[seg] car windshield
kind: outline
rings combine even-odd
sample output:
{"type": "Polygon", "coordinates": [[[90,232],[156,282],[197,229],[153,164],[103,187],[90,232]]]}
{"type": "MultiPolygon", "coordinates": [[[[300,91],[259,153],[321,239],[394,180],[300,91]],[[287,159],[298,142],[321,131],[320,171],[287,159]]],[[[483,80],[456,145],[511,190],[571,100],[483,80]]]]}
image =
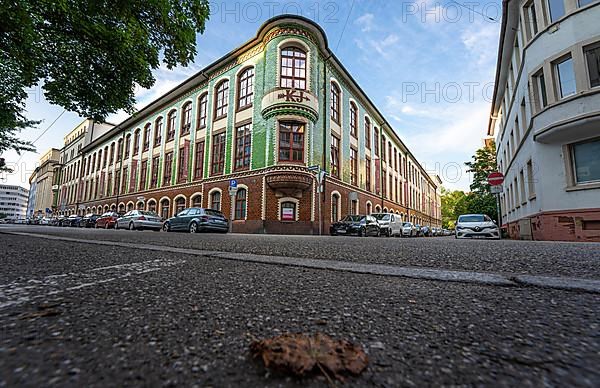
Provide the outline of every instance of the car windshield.
{"type": "Polygon", "coordinates": [[[402,226],[407,227],[413,226],[412,225],[412,224],[408,222],[405,222],[407,223],[403,223],[405,224],[402,226]]]}
{"type": "Polygon", "coordinates": [[[468,222],[484,222],[484,216],[482,215],[467,215],[463,216],[460,216],[458,220],[459,223],[468,222]]]}
{"type": "Polygon", "coordinates": [[[364,217],[365,216],[355,215],[348,215],[341,220],[341,221],[346,222],[360,222],[364,217]]]}
{"type": "Polygon", "coordinates": [[[211,209],[204,209],[204,213],[207,215],[211,216],[224,217],[222,213],[218,211],[211,209]]]}
{"type": "Polygon", "coordinates": [[[382,220],[386,221],[389,220],[390,216],[389,214],[380,213],[378,214],[372,214],[372,216],[376,218],[378,220],[382,220]]]}

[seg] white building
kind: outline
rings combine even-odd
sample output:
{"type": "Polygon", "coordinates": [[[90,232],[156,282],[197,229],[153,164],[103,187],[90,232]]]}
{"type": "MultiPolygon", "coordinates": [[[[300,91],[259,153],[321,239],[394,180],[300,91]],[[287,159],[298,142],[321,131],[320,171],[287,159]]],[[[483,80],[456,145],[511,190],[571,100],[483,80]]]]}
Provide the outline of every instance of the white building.
{"type": "Polygon", "coordinates": [[[505,175],[504,191],[501,196],[502,222],[513,238],[531,238],[545,240],[600,241],[600,1],[580,0],[535,0],[523,1],[509,0],[504,2],[496,78],[488,135],[496,137],[498,167],[505,175]]]}
{"type": "Polygon", "coordinates": [[[0,185],[0,214],[4,214],[5,218],[13,220],[18,219],[24,219],[26,216],[29,191],[28,189],[18,186],[10,185],[0,185]]]}

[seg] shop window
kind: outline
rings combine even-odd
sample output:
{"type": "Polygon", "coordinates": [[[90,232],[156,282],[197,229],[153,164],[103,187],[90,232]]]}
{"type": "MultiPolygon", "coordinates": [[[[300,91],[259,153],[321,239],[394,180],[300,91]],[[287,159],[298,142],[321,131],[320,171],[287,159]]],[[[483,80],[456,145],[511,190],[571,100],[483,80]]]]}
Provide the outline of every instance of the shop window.
{"type": "Polygon", "coordinates": [[[286,201],[281,203],[281,207],[280,216],[281,221],[295,221],[296,219],[296,203],[291,201],[286,201]]]}

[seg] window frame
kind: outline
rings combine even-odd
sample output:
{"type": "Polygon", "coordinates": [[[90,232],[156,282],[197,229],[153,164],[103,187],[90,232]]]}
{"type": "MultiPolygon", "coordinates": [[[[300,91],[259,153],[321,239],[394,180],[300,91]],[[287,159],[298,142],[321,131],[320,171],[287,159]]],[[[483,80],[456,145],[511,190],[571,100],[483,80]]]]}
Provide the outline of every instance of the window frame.
{"type": "Polygon", "coordinates": [[[349,121],[350,125],[350,135],[355,138],[358,138],[358,108],[356,104],[352,101],[350,103],[350,117],[349,121]]]}
{"type": "Polygon", "coordinates": [[[193,102],[189,101],[182,106],[181,111],[182,111],[181,124],[180,137],[184,136],[190,133],[191,129],[192,115],[192,103],[193,102]]]}
{"type": "Polygon", "coordinates": [[[235,128],[234,165],[234,171],[241,171],[250,169],[251,161],[252,133],[252,123],[247,123],[238,126],[235,128]]]}
{"type": "Polygon", "coordinates": [[[331,175],[339,179],[340,175],[340,139],[336,135],[332,133],[331,138],[331,149],[330,153],[331,175]]]}
{"type": "Polygon", "coordinates": [[[194,153],[194,180],[198,180],[203,178],[204,156],[205,150],[205,140],[200,141],[196,142],[194,153]]]}
{"type": "Polygon", "coordinates": [[[214,90],[214,117],[213,122],[227,117],[229,104],[229,79],[227,78],[220,81],[215,85],[214,90]],[[218,113],[221,112],[221,114],[218,113]]]}
{"type": "Polygon", "coordinates": [[[279,61],[279,87],[289,89],[304,90],[308,90],[307,85],[307,77],[308,73],[307,69],[308,53],[305,49],[294,45],[287,45],[280,48],[279,53],[280,56],[279,61]],[[304,76],[296,76],[296,70],[304,71],[304,76]],[[284,66],[284,60],[291,60],[291,66],[284,66]],[[284,75],[284,69],[290,69],[291,75],[284,75]],[[297,60],[304,64],[303,66],[297,67],[296,62],[297,60]],[[283,54],[288,50],[294,54],[283,54]],[[296,56],[296,53],[303,55],[296,56]],[[287,86],[289,82],[292,86],[287,86]]]}
{"type": "Polygon", "coordinates": [[[278,121],[278,162],[293,163],[305,163],[305,143],[306,123],[301,121],[278,121]],[[289,133],[289,145],[287,148],[289,155],[288,159],[282,159],[282,149],[287,149],[282,147],[282,133],[289,133]],[[293,146],[299,142],[294,141],[294,134],[300,134],[302,139],[301,146],[293,146]],[[294,159],[294,154],[301,151],[301,160],[294,159]],[[292,129],[289,131],[282,131],[283,126],[288,126],[292,129]],[[301,131],[294,131],[293,128],[295,126],[302,129],[301,131]]]}
{"type": "Polygon", "coordinates": [[[166,139],[166,143],[168,143],[174,140],[175,139],[175,135],[176,129],[175,130],[177,119],[177,109],[173,109],[168,113],[167,117],[167,121],[166,132],[167,130],[166,139]]]}
{"type": "Polygon", "coordinates": [[[364,119],[365,125],[364,123],[365,137],[365,145],[366,149],[371,149],[371,121],[369,117],[365,115],[364,119]]]}
{"type": "Polygon", "coordinates": [[[203,92],[198,98],[197,102],[198,106],[197,121],[197,130],[201,129],[206,128],[207,123],[208,107],[208,92],[203,92]]]}
{"type": "Polygon", "coordinates": [[[211,193],[210,194],[210,209],[215,210],[220,212],[222,207],[222,195],[221,191],[217,190],[216,190],[211,193]],[[214,208],[216,202],[218,204],[218,208],[214,208]],[[218,195],[218,201],[214,201],[217,197],[218,195]]]}
{"type": "Polygon", "coordinates": [[[555,86],[555,96],[557,101],[562,100],[569,97],[577,94],[576,78],[575,71],[575,64],[572,55],[569,53],[552,62],[553,75],[554,79],[555,86]],[[572,80],[574,88],[572,93],[568,94],[563,94],[563,84],[561,80],[561,75],[560,66],[564,64],[569,61],[570,61],[572,80]]]}
{"type": "Polygon", "coordinates": [[[341,90],[335,81],[331,81],[330,92],[330,116],[333,121],[339,125],[340,124],[341,100],[340,102],[341,96],[341,90]]]}
{"type": "Polygon", "coordinates": [[[224,174],[225,159],[226,137],[226,133],[227,132],[223,131],[218,133],[213,134],[212,138],[211,155],[211,176],[222,175],[224,174]],[[219,142],[216,141],[218,138],[219,142]]]}
{"type": "Polygon", "coordinates": [[[586,70],[588,81],[588,85],[590,89],[594,89],[600,87],[600,41],[586,45],[583,48],[583,53],[586,70]],[[592,80],[592,76],[590,66],[590,60],[587,52],[597,52],[596,58],[597,64],[596,62],[597,72],[598,70],[597,79],[597,83],[593,86],[592,80]]]}
{"type": "Polygon", "coordinates": [[[239,74],[237,78],[237,87],[236,110],[241,111],[252,107],[254,99],[254,67],[250,66],[243,69],[239,74]]]}
{"type": "Polygon", "coordinates": [[[237,220],[243,220],[247,219],[247,204],[248,194],[246,188],[238,188],[235,196],[235,200],[234,219],[237,220]],[[244,198],[241,197],[240,193],[244,193],[244,198]]]}

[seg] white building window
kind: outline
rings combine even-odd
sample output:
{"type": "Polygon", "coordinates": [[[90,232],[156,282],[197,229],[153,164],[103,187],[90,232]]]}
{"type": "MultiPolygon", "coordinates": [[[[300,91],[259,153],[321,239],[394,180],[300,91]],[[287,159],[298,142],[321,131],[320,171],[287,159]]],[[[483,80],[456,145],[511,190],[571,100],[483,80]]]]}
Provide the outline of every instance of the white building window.
{"type": "Polygon", "coordinates": [[[559,98],[564,98],[568,96],[572,95],[576,93],[576,88],[575,75],[573,65],[573,59],[569,56],[555,63],[556,79],[558,87],[557,93],[559,98]]]}
{"type": "Polygon", "coordinates": [[[572,159],[574,176],[576,184],[583,184],[600,182],[600,138],[596,138],[588,141],[575,144],[572,145],[572,159]]]}

